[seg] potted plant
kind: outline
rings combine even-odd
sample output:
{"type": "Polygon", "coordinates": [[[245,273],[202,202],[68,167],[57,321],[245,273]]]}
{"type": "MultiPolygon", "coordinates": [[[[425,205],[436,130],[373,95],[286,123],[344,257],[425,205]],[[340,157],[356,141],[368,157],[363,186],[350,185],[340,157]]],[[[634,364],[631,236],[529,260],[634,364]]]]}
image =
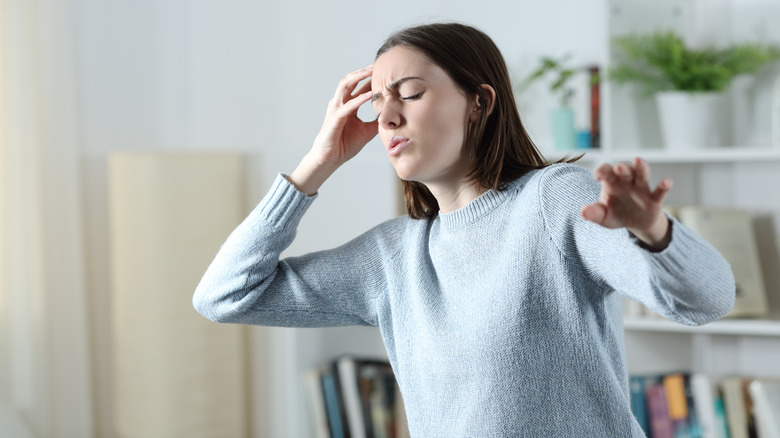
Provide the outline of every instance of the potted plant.
{"type": "Polygon", "coordinates": [[[752,43],[736,45],[720,49],[712,47],[694,49],[686,46],[681,38],[671,31],[640,35],[633,35],[615,38],[613,42],[623,55],[609,73],[610,79],[618,83],[638,83],[644,96],[655,95],[664,142],[668,148],[697,148],[719,143],[718,132],[722,122],[719,118],[723,108],[723,93],[736,75],[754,73],[761,67],[780,58],[780,50],[771,46],[752,43]]]}
{"type": "Polygon", "coordinates": [[[574,111],[571,107],[571,102],[574,95],[574,90],[571,81],[577,70],[565,66],[571,56],[567,54],[559,59],[548,57],[541,57],[539,67],[520,83],[519,88],[523,90],[536,81],[546,76],[551,76],[550,90],[557,98],[559,105],[551,110],[550,115],[554,141],[557,149],[569,150],[577,148],[577,140],[575,126],[575,116],[574,111]]]}

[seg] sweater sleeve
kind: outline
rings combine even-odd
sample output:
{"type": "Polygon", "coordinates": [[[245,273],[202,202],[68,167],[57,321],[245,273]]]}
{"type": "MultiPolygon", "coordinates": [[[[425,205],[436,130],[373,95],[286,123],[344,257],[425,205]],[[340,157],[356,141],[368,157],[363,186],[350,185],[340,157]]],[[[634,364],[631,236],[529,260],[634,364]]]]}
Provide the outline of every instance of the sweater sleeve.
{"type": "Polygon", "coordinates": [[[672,240],[667,248],[659,252],[648,251],[625,229],[607,229],[582,218],[581,210],[584,205],[598,201],[601,186],[587,170],[574,165],[555,165],[543,171],[539,188],[539,200],[545,226],[554,242],[567,260],[582,269],[608,292],[614,291],[644,304],[652,310],[668,319],[687,325],[700,325],[722,317],[733,308],[736,288],[730,265],[709,243],[671,216],[672,240]]]}
{"type": "Polygon", "coordinates": [[[374,298],[385,286],[381,266],[381,255],[371,231],[339,248],[279,260],[280,255],[294,239],[299,222],[315,198],[299,192],[284,176],[279,175],[266,196],[250,214],[229,236],[206,271],[194,293],[193,304],[197,311],[212,321],[274,326],[309,327],[356,325],[376,325],[374,298]]]}

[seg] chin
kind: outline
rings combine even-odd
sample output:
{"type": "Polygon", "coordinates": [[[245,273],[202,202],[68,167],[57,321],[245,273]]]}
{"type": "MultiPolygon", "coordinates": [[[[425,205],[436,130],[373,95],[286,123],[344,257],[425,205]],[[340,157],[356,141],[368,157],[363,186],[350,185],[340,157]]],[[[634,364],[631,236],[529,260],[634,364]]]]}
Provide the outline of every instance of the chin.
{"type": "Polygon", "coordinates": [[[414,172],[405,166],[399,165],[395,162],[392,164],[395,170],[397,175],[401,180],[408,181],[414,181],[414,172]]]}

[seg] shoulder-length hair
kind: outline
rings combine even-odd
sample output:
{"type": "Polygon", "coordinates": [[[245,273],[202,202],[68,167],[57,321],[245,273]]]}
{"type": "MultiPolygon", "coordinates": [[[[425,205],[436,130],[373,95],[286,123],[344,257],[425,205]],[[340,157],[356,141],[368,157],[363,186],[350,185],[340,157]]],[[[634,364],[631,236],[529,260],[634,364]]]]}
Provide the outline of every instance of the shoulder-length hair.
{"type": "MultiPolygon", "coordinates": [[[[540,153],[523,126],[517,109],[507,68],[503,57],[494,42],[483,32],[473,27],[456,23],[437,23],[406,28],[391,35],[379,49],[376,58],[397,46],[407,46],[418,50],[424,54],[435,64],[444,70],[459,87],[470,96],[477,95],[484,108],[490,107],[491,97],[481,85],[488,84],[495,90],[495,102],[493,111],[480,111],[478,120],[470,125],[464,141],[465,153],[474,158],[474,166],[467,178],[487,189],[503,190],[507,184],[532,170],[545,167],[550,164],[540,153]]],[[[407,212],[413,218],[434,217],[439,211],[438,202],[424,184],[414,181],[403,181],[407,212]]]]}

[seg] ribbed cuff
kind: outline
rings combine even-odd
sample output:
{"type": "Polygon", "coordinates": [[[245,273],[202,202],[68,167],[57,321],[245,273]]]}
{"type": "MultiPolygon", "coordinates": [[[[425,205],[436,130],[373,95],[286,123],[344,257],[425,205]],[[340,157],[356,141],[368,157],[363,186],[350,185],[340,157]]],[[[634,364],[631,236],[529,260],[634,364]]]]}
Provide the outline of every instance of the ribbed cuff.
{"type": "Polygon", "coordinates": [[[299,190],[288,180],[286,175],[279,173],[269,191],[261,202],[258,207],[259,213],[265,217],[267,222],[275,228],[296,226],[304,214],[317,197],[317,194],[309,196],[299,190]]]}

